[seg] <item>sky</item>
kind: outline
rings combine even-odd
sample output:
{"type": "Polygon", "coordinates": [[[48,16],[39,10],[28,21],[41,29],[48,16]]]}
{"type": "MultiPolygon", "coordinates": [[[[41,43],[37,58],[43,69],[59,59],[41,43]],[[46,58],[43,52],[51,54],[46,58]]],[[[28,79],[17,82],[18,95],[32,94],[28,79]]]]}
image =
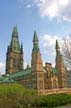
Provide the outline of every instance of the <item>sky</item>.
{"type": "Polygon", "coordinates": [[[24,65],[26,66],[27,63],[31,64],[31,56],[33,44],[32,42],[34,33],[35,29],[36,30],[38,37],[39,41],[39,45],[43,62],[45,63],[46,62],[52,63],[54,66],[55,62],[55,42],[57,38],[59,42],[59,43],[63,40],[61,39],[68,37],[66,36],[71,36],[71,0],[0,0],[0,73],[3,74],[5,73],[6,57],[7,47],[10,43],[11,37],[12,37],[12,33],[14,25],[17,25],[19,36],[19,41],[23,43],[24,59],[24,65]]]}

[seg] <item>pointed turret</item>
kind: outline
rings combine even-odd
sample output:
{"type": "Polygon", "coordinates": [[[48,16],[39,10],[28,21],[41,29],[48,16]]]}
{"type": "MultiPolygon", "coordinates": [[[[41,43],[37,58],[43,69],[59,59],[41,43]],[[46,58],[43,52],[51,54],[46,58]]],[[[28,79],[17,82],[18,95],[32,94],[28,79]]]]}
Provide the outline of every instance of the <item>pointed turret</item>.
{"type": "Polygon", "coordinates": [[[33,42],[37,42],[38,44],[38,39],[36,31],[34,31],[34,33],[33,42]]]}
{"type": "Polygon", "coordinates": [[[59,88],[63,88],[67,86],[66,79],[66,69],[64,63],[64,61],[61,53],[60,50],[59,44],[57,40],[56,41],[56,48],[55,46],[56,52],[56,67],[59,72],[58,76],[59,88]]]}
{"type": "Polygon", "coordinates": [[[33,51],[37,52],[39,48],[38,41],[38,39],[36,31],[34,32],[33,43],[33,51]]]}
{"type": "Polygon", "coordinates": [[[10,48],[13,52],[20,53],[20,43],[19,45],[18,35],[17,26],[14,26],[12,34],[12,40],[11,38],[10,48]]]}
{"type": "Polygon", "coordinates": [[[18,33],[17,26],[14,26],[12,34],[12,37],[17,37],[18,39],[18,33]]]}
{"type": "Polygon", "coordinates": [[[44,78],[43,69],[43,65],[41,56],[39,48],[38,41],[37,33],[35,32],[34,31],[33,44],[32,57],[31,63],[32,73],[32,74],[33,88],[38,89],[38,92],[41,92],[39,91],[43,92],[44,86],[44,78]],[[35,82],[34,80],[35,78],[35,82]],[[41,76],[41,77],[40,78],[40,76],[41,76]],[[34,87],[34,85],[35,85],[35,86],[34,87]]]}
{"type": "Polygon", "coordinates": [[[63,60],[62,53],[61,55],[59,44],[57,39],[56,42],[56,47],[55,45],[56,53],[56,66],[58,69],[61,63],[62,65],[63,60]]]}
{"type": "Polygon", "coordinates": [[[60,47],[57,39],[56,41],[56,46],[55,47],[56,51],[60,51],[60,47]]]}

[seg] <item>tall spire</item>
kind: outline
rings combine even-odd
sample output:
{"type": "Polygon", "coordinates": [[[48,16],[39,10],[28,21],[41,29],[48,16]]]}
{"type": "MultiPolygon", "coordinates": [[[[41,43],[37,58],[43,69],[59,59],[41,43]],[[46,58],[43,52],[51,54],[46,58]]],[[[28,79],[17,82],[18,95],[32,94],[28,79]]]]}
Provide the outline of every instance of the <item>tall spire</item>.
{"type": "Polygon", "coordinates": [[[11,38],[10,48],[13,52],[20,53],[20,46],[18,38],[18,33],[17,26],[14,26],[12,34],[12,40],[11,38]]]}
{"type": "Polygon", "coordinates": [[[19,38],[18,37],[18,35],[17,26],[14,26],[12,34],[12,38],[15,37],[19,38]]]}
{"type": "Polygon", "coordinates": [[[39,47],[38,43],[38,39],[36,31],[34,32],[33,43],[33,49],[34,51],[38,51],[39,47]]]}
{"type": "Polygon", "coordinates": [[[36,31],[34,31],[34,35],[33,42],[38,42],[38,39],[36,31]]]}
{"type": "Polygon", "coordinates": [[[57,39],[56,42],[56,67],[55,65],[56,68],[59,72],[58,76],[59,88],[63,88],[67,87],[66,74],[66,69],[64,63],[64,61],[62,55],[60,51],[60,49],[57,39]]]}
{"type": "Polygon", "coordinates": [[[33,74],[32,79],[33,85],[32,83],[33,88],[39,89],[37,90],[40,91],[42,89],[44,89],[44,78],[43,65],[41,55],[39,48],[38,41],[38,39],[36,31],[35,30],[33,40],[33,44],[32,57],[31,64],[32,74],[33,72],[32,76],[33,74]],[[35,78],[35,82],[34,80],[35,78]],[[40,76],[41,76],[41,77],[40,78],[40,76]]]}
{"type": "Polygon", "coordinates": [[[56,41],[56,47],[55,48],[58,52],[60,49],[59,44],[57,39],[56,41]]]}

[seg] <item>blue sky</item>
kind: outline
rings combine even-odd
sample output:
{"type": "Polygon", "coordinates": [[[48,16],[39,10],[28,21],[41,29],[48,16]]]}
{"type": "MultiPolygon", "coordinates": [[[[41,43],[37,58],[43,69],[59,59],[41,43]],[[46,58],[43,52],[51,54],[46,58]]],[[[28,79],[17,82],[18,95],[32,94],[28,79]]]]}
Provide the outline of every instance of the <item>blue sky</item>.
{"type": "Polygon", "coordinates": [[[32,46],[33,45],[32,43],[34,31],[36,30],[39,40],[39,44],[42,56],[43,61],[46,62],[50,62],[54,64],[55,60],[55,41],[57,38],[60,42],[62,39],[63,38],[69,36],[71,36],[71,0],[0,0],[0,73],[4,73],[5,72],[5,68],[6,54],[7,47],[10,43],[11,38],[12,34],[12,32],[14,25],[17,25],[19,36],[20,44],[22,41],[24,49],[24,56],[25,64],[31,62],[31,58],[32,46]]]}

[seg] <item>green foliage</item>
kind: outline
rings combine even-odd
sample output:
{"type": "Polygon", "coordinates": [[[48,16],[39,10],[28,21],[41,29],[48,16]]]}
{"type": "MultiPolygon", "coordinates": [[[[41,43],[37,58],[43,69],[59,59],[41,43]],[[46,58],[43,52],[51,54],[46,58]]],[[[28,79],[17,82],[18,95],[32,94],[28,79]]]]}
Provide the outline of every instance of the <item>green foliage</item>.
{"type": "Polygon", "coordinates": [[[32,99],[33,97],[36,93],[36,91],[32,89],[31,90],[25,89],[22,85],[16,84],[1,84],[0,87],[0,108],[24,108],[26,106],[26,108],[27,108],[27,106],[29,106],[32,101],[31,97],[32,99]]]}
{"type": "Polygon", "coordinates": [[[43,96],[37,95],[36,91],[32,89],[27,89],[22,86],[23,85],[15,84],[1,84],[0,87],[0,108],[21,108],[36,107],[53,107],[62,105],[71,104],[71,94],[64,94],[66,93],[60,94],[46,95],[43,96]]]}
{"type": "Polygon", "coordinates": [[[52,107],[56,106],[65,105],[69,103],[71,103],[71,95],[69,95],[64,93],[62,94],[56,94],[43,96],[39,96],[39,97],[36,102],[36,105],[40,107],[52,107]]]}

